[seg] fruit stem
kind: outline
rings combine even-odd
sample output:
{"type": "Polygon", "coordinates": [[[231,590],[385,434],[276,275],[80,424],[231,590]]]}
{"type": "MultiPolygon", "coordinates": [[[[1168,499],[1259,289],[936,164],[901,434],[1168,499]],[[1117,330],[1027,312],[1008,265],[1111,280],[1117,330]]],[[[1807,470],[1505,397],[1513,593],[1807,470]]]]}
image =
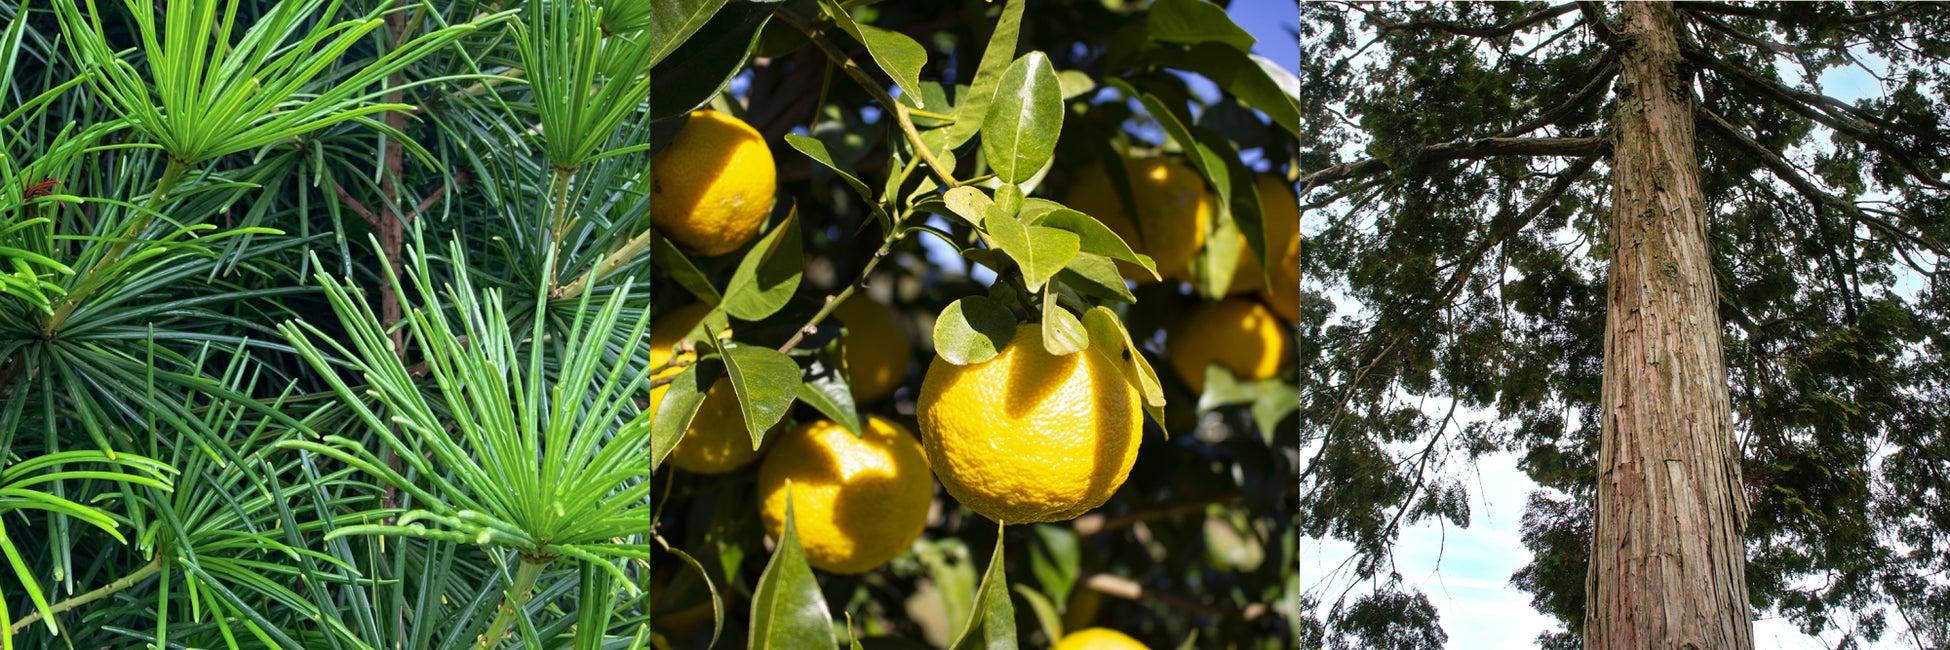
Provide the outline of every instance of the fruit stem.
{"type": "Polygon", "coordinates": [[[911,118],[914,114],[937,119],[953,119],[947,116],[924,111],[919,111],[895,100],[862,69],[836,47],[834,43],[799,17],[783,10],[774,12],[774,16],[806,35],[829,59],[838,65],[888,111],[893,113],[900,128],[920,158],[926,162],[942,187],[955,187],[957,182],[922,140],[911,118]]]}
{"type": "Polygon", "coordinates": [[[528,601],[535,583],[543,571],[549,564],[549,560],[529,557],[525,554],[518,554],[520,561],[514,580],[505,594],[503,602],[485,634],[480,637],[475,647],[476,650],[489,650],[499,646],[501,638],[505,635],[515,615],[528,601]]]}
{"type": "Polygon", "coordinates": [[[779,348],[779,352],[784,353],[788,352],[797,346],[809,332],[834,311],[839,305],[852,296],[856,288],[863,286],[881,260],[887,257],[892,247],[906,232],[900,225],[912,212],[903,212],[893,223],[881,245],[862,269],[858,280],[849,284],[839,292],[828,297],[821,309],[800,328],[779,348]]]}

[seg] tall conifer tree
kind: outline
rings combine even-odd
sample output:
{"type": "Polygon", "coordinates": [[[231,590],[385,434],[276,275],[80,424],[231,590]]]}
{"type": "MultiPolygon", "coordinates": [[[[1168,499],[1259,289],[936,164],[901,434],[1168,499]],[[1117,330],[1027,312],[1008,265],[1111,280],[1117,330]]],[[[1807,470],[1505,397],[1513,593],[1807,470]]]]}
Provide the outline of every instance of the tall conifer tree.
{"type": "Polygon", "coordinates": [[[1402,526],[1430,516],[1469,523],[1461,461],[1497,451],[1517,452],[1531,478],[1568,496],[1532,495],[1524,519],[1524,540],[1537,557],[1512,579],[1567,628],[1538,640],[1549,648],[1752,648],[1752,617],[1775,610],[1808,630],[1870,641],[1894,629],[1925,648],[1950,642],[1950,441],[1950,366],[1943,355],[1950,303],[1945,264],[1950,158],[1950,8],[1937,3],[1304,3],[1302,12],[1304,273],[1314,279],[1317,350],[1309,409],[1319,426],[1303,492],[1310,533],[1355,542],[1354,574],[1380,585],[1365,597],[1327,595],[1323,645],[1351,647],[1377,638],[1424,647],[1442,642],[1429,601],[1389,576],[1392,541],[1402,526]],[[1846,101],[1823,82],[1852,67],[1882,85],[1865,99],[1846,101]],[[1431,415],[1425,398],[1453,399],[1449,416],[1431,415]]]}

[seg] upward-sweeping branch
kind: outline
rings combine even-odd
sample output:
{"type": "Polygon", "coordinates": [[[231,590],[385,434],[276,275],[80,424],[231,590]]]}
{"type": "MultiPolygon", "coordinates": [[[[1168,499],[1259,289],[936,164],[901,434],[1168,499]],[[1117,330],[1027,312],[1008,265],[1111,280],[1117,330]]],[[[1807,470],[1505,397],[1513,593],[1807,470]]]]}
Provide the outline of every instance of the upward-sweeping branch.
{"type": "Polygon", "coordinates": [[[1508,36],[1529,27],[1577,10],[1576,2],[1568,2],[1549,7],[1505,24],[1493,26],[1478,26],[1439,20],[1418,20],[1403,22],[1389,22],[1378,17],[1373,20],[1379,24],[1381,32],[1435,30],[1469,37],[1490,38],[1508,36]]]}
{"type": "Polygon", "coordinates": [[[1609,140],[1602,136],[1582,137],[1541,137],[1537,138],[1495,137],[1465,139],[1434,145],[1424,149],[1412,161],[1391,161],[1373,158],[1337,165],[1302,176],[1300,180],[1302,195],[1312,189],[1334,182],[1384,173],[1399,164],[1436,162],[1512,155],[1585,157],[1595,154],[1603,155],[1609,148],[1609,140]]]}
{"type": "Polygon", "coordinates": [[[1785,160],[1745,134],[1717,113],[1701,108],[1704,124],[1736,145],[1744,154],[1753,159],[1794,189],[1818,208],[1831,209],[1846,215],[1872,229],[1880,231],[1939,255],[1950,256],[1950,249],[1923,236],[1907,231],[1888,221],[1867,213],[1851,202],[1826,192],[1804,176],[1785,160]]]}
{"type": "Polygon", "coordinates": [[[1683,51],[1685,58],[1702,66],[1723,78],[1767,95],[1787,109],[1861,142],[1873,150],[1887,157],[1915,181],[1939,189],[1950,190],[1950,184],[1935,176],[1918,161],[1919,154],[1903,147],[1889,138],[1885,131],[1894,127],[1879,117],[1871,115],[1837,99],[1788,87],[1736,66],[1728,64],[1703,52],[1688,48],[1683,51]]]}

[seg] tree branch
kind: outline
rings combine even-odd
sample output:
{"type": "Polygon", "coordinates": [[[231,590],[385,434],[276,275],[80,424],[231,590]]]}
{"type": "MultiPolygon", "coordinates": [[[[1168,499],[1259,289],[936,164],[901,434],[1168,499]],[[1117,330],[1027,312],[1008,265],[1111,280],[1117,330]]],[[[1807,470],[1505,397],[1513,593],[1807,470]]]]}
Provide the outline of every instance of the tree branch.
{"type": "Polygon", "coordinates": [[[1721,77],[1755,89],[1771,97],[1789,110],[1853,138],[1889,158],[1911,179],[1934,188],[1950,190],[1950,184],[1929,174],[1914,158],[1916,154],[1889,140],[1874,127],[1890,128],[1888,124],[1834,98],[1785,86],[1719,60],[1693,48],[1681,48],[1685,58],[1713,71],[1721,77]],[[1842,117],[1834,114],[1829,110],[1845,113],[1842,117]],[[1817,106],[1829,108],[1821,111],[1817,106]]]}
{"type": "Polygon", "coordinates": [[[1189,598],[1146,588],[1134,581],[1120,576],[1100,573],[1089,576],[1083,582],[1084,586],[1104,594],[1128,600],[1150,600],[1162,603],[1171,607],[1208,615],[1247,621],[1255,620],[1267,614],[1271,610],[1262,603],[1254,603],[1241,610],[1214,606],[1189,598]]]}
{"type": "Polygon", "coordinates": [[[1620,69],[1616,55],[1608,52],[1598,60],[1597,69],[1587,84],[1574,94],[1570,99],[1530,120],[1509,129],[1492,137],[1513,137],[1522,135],[1556,122],[1594,97],[1608,90],[1611,82],[1620,69]]]}
{"type": "Polygon", "coordinates": [[[1432,20],[1419,20],[1397,23],[1392,23],[1371,14],[1372,18],[1379,24],[1381,32],[1410,31],[1428,29],[1464,36],[1483,38],[1491,38],[1507,36],[1523,29],[1579,9],[1574,1],[1552,6],[1505,24],[1496,26],[1475,26],[1446,21],[1432,20]]]}
{"type": "Polygon", "coordinates": [[[1793,188],[1817,207],[1837,210],[1870,228],[1882,231],[1940,255],[1950,256],[1950,249],[1919,235],[1906,231],[1894,224],[1869,214],[1850,202],[1828,193],[1801,174],[1789,163],[1748,136],[1722,117],[1710,110],[1701,107],[1701,113],[1707,126],[1731,141],[1743,152],[1793,188]]]}
{"type": "MultiPolygon", "coordinates": [[[[1603,135],[1582,137],[1543,137],[1535,138],[1491,137],[1460,140],[1434,145],[1422,150],[1413,162],[1422,163],[1512,155],[1547,156],[1573,156],[1584,157],[1608,153],[1610,146],[1609,139],[1603,135]]],[[[1383,173],[1395,167],[1389,162],[1378,157],[1335,166],[1302,176],[1300,180],[1302,194],[1313,188],[1328,183],[1383,173]]]]}
{"type": "Polygon", "coordinates": [[[1597,2],[1586,0],[1581,0],[1576,3],[1597,39],[1602,43],[1615,49],[1621,48],[1620,37],[1605,19],[1603,7],[1597,2]]]}

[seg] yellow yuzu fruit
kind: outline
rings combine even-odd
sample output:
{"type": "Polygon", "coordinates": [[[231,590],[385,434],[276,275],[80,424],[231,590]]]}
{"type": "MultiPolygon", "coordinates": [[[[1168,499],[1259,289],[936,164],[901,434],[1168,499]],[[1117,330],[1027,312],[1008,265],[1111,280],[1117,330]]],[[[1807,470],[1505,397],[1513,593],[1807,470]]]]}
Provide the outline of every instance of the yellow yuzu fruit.
{"type": "Polygon", "coordinates": [[[932,499],[932,479],[923,452],[914,437],[896,423],[871,415],[858,438],[832,421],[809,422],[781,435],[776,447],[759,469],[760,512],[770,535],[775,539],[783,535],[789,482],[797,535],[809,565],[831,573],[856,574],[876,568],[904,552],[922,533],[932,499]]]}
{"type": "Polygon", "coordinates": [[[1299,286],[1300,240],[1298,236],[1296,219],[1296,234],[1286,242],[1286,247],[1278,265],[1270,270],[1269,284],[1263,288],[1260,295],[1272,311],[1289,322],[1296,323],[1300,320],[1299,309],[1300,290],[1299,286]]]}
{"type": "MultiPolygon", "coordinates": [[[[1161,277],[1182,277],[1192,256],[1203,245],[1213,206],[1202,179],[1195,171],[1173,160],[1155,157],[1124,158],[1123,165],[1130,184],[1139,219],[1134,222],[1101,163],[1094,163],[1083,169],[1063,200],[1064,205],[1096,218],[1121,237],[1137,252],[1151,256],[1161,277]]],[[[1125,278],[1141,282],[1152,281],[1150,274],[1135,265],[1120,261],[1118,265],[1125,278]]]]}
{"type": "Polygon", "coordinates": [[[912,344],[897,313],[890,307],[867,296],[856,295],[837,307],[834,313],[848,328],[845,358],[850,372],[854,397],[858,403],[874,402],[891,395],[904,379],[912,356],[912,344]]]}
{"type": "Polygon", "coordinates": [[[1255,381],[1272,377],[1292,353],[1285,324],[1263,305],[1248,298],[1234,297],[1206,305],[1177,327],[1167,340],[1169,363],[1195,392],[1202,392],[1207,365],[1214,363],[1222,365],[1243,381],[1255,381]]]}
{"type": "Polygon", "coordinates": [[[708,598],[682,610],[668,611],[667,607],[659,605],[668,591],[671,571],[660,571],[653,576],[651,590],[651,604],[653,612],[651,623],[653,627],[668,633],[671,637],[684,638],[701,625],[710,624],[714,619],[711,602],[708,598]]]}
{"type": "Polygon", "coordinates": [[[1150,650],[1147,646],[1120,632],[1106,628],[1088,628],[1067,634],[1053,646],[1051,650],[1150,650]]]}
{"type": "MultiPolygon", "coordinates": [[[[693,473],[714,474],[727,472],[749,463],[761,453],[753,447],[733,389],[727,378],[719,378],[708,390],[683,437],[667,459],[680,468],[693,473]]],[[[671,349],[711,311],[710,305],[699,303],[672,310],[653,317],[650,340],[650,365],[654,368],[671,361],[671,349]]],[[[655,414],[669,386],[651,388],[649,409],[655,414]]],[[[683,367],[675,367],[654,375],[652,379],[674,377],[682,372],[683,367]]],[[[696,358],[694,350],[676,358],[680,362],[688,362],[696,358]]],[[[720,336],[731,334],[728,327],[720,336]]]]}
{"type": "Polygon", "coordinates": [[[1040,325],[1025,323],[995,358],[961,367],[937,356],[928,370],[918,398],[918,416],[929,461],[947,492],[973,511],[1004,524],[1068,521],[1104,503],[1126,479],[1135,461],[1142,438],[1143,415],[1137,390],[1127,383],[1114,363],[1093,350],[1056,357],[1044,349],[1040,325]]]}
{"type": "MultiPolygon", "coordinates": [[[[672,348],[710,312],[711,305],[698,303],[653,315],[649,340],[650,352],[649,360],[651,369],[673,362],[672,348]]],[[[662,397],[669,386],[663,385],[650,389],[650,410],[654,413],[660,406],[662,397]]],[[[682,372],[683,366],[676,366],[653,375],[651,380],[672,378],[682,372]]],[[[678,363],[688,363],[696,358],[695,352],[689,352],[674,359],[678,363]]]]}
{"type": "Polygon", "coordinates": [[[784,429],[784,420],[773,426],[764,437],[764,444],[758,448],[754,447],[733,387],[728,378],[719,378],[708,390],[684,435],[670,452],[668,461],[686,471],[699,474],[722,474],[739,468],[759,457],[784,429]]]}
{"type": "Polygon", "coordinates": [[[745,122],[724,113],[704,110],[694,111],[667,147],[652,158],[651,221],[656,229],[685,251],[710,257],[736,250],[754,237],[771,211],[776,192],[776,169],[772,155],[759,133],[745,122]]]}
{"type": "MultiPolygon", "coordinates": [[[[1275,174],[1259,173],[1256,180],[1267,257],[1275,260],[1276,265],[1285,259],[1289,241],[1298,242],[1298,205],[1295,196],[1283,178],[1275,174]]],[[[1242,236],[1240,257],[1228,293],[1234,295],[1254,293],[1266,288],[1263,267],[1251,253],[1242,236]]]]}

